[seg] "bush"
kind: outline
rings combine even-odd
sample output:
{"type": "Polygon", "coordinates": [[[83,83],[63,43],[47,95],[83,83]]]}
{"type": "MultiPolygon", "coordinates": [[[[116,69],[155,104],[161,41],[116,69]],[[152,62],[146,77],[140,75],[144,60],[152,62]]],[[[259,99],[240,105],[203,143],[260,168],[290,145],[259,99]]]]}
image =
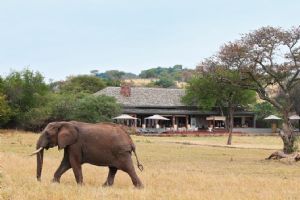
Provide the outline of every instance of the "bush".
{"type": "Polygon", "coordinates": [[[94,123],[99,122],[108,121],[112,121],[112,118],[120,114],[121,112],[121,108],[119,104],[117,104],[115,98],[102,95],[103,96],[94,96],[90,95],[78,100],[75,104],[75,106],[71,117],[73,121],[74,120],[75,120],[94,123]]]}
{"type": "Polygon", "coordinates": [[[2,126],[6,124],[9,120],[12,114],[11,108],[9,106],[7,101],[6,100],[6,96],[0,93],[0,126],[2,126]]]}
{"type": "Polygon", "coordinates": [[[72,120],[72,113],[74,113],[75,105],[79,98],[83,98],[79,96],[74,94],[52,94],[51,97],[51,102],[49,103],[50,111],[51,109],[51,114],[49,118],[49,121],[65,121],[72,120]]]}
{"type": "Polygon", "coordinates": [[[99,78],[94,76],[84,75],[79,75],[81,76],[71,77],[67,79],[61,86],[61,93],[73,93],[75,94],[79,92],[83,93],[87,93],[91,94],[96,92],[104,88],[105,87],[105,83],[99,78]]]}

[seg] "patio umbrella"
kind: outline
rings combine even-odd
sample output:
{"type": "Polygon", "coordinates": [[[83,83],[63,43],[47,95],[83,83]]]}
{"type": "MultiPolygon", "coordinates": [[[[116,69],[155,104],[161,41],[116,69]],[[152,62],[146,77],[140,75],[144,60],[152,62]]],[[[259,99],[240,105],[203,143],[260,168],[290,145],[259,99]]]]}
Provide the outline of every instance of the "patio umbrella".
{"type": "Polygon", "coordinates": [[[156,128],[159,128],[158,121],[161,120],[169,120],[169,119],[164,117],[160,115],[152,115],[154,116],[147,117],[146,116],[145,121],[146,119],[155,120],[156,128]]]}
{"type": "Polygon", "coordinates": [[[267,120],[271,120],[272,124],[272,133],[275,133],[277,128],[276,122],[274,121],[278,120],[282,119],[281,118],[274,115],[271,115],[263,119],[267,120]]]}
{"type": "MultiPolygon", "coordinates": [[[[118,120],[122,121],[123,124],[131,126],[130,125],[130,124],[127,123],[133,122],[131,120],[135,121],[136,120],[139,118],[133,117],[132,116],[125,114],[121,114],[123,115],[120,115],[116,117],[112,118],[113,119],[118,121],[118,120]],[[126,120],[126,124],[125,122],[126,120]]],[[[134,124],[136,124],[135,122],[134,124]]]]}
{"type": "Polygon", "coordinates": [[[288,118],[291,120],[300,120],[300,116],[298,115],[293,115],[288,118]]]}
{"type": "Polygon", "coordinates": [[[152,115],[154,116],[147,117],[144,119],[148,119],[159,120],[171,120],[160,115],[152,115]]]}
{"type": "Polygon", "coordinates": [[[300,130],[300,116],[295,114],[295,115],[290,116],[289,118],[291,121],[291,122],[295,120],[298,120],[299,126],[299,132],[300,130]]]}
{"type": "Polygon", "coordinates": [[[268,120],[280,120],[281,118],[274,115],[271,115],[265,118],[263,119],[268,120]]]}
{"type": "Polygon", "coordinates": [[[120,115],[116,117],[112,118],[113,119],[138,119],[136,118],[126,114],[121,114],[123,115],[120,115]]]}

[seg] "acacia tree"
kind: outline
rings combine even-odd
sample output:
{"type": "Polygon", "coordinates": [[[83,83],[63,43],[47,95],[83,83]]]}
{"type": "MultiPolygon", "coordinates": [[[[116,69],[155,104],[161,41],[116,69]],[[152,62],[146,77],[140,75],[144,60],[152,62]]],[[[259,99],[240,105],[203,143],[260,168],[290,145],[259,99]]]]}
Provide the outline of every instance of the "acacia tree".
{"type": "MultiPolygon", "coordinates": [[[[293,89],[292,94],[292,98],[294,103],[294,107],[293,107],[295,111],[299,116],[300,114],[300,97],[299,99],[300,93],[300,84],[299,84],[293,89]]],[[[298,127],[300,130],[300,120],[298,120],[298,127]]]]}
{"type": "Polygon", "coordinates": [[[232,70],[236,70],[240,73],[239,80],[231,80],[221,76],[219,77],[222,81],[237,85],[244,88],[256,91],[260,98],[272,104],[283,117],[283,127],[280,133],[284,145],[283,148],[284,153],[292,153],[295,149],[295,136],[289,123],[289,114],[293,109],[294,102],[291,96],[295,87],[300,84],[300,79],[299,75],[300,71],[300,27],[294,27],[288,30],[284,30],[280,28],[268,27],[263,27],[245,35],[239,40],[227,44],[223,46],[217,56],[217,60],[220,64],[220,65],[232,70]]]}
{"type": "Polygon", "coordinates": [[[202,109],[209,110],[215,107],[220,108],[221,114],[227,116],[226,127],[229,133],[227,145],[231,145],[232,141],[232,132],[234,123],[233,122],[234,117],[233,116],[236,109],[240,106],[245,106],[256,101],[256,97],[255,92],[245,89],[235,85],[228,84],[224,82],[218,81],[217,77],[221,74],[231,79],[236,79],[238,74],[232,71],[222,69],[216,65],[211,65],[211,62],[204,62],[199,66],[198,65],[197,70],[198,75],[193,77],[189,82],[186,90],[186,94],[182,99],[184,103],[192,105],[196,105],[202,109]],[[213,67],[207,67],[209,66],[215,66],[213,67]]]}

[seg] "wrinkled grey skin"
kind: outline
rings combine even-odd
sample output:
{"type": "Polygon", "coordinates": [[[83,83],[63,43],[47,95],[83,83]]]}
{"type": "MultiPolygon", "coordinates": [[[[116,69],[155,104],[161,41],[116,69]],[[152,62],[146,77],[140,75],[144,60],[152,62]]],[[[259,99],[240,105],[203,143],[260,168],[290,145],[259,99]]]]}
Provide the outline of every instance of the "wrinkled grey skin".
{"type": "MultiPolygon", "coordinates": [[[[109,186],[113,185],[115,176],[118,169],[128,173],[135,187],[142,188],[143,186],[135,171],[132,159],[131,158],[131,152],[134,152],[136,157],[135,146],[123,126],[109,123],[92,124],[73,121],[71,122],[55,122],[49,123],[42,133],[37,142],[36,149],[41,149],[37,154],[37,178],[40,182],[42,169],[44,149],[52,148],[56,146],[60,149],[64,149],[64,155],[60,165],[54,175],[53,182],[60,182],[61,175],[72,167],[77,183],[82,185],[83,181],[81,164],[88,163],[99,166],[108,166],[109,170],[108,177],[103,186],[109,186]]],[[[136,156],[139,169],[143,168],[136,156]]]]}

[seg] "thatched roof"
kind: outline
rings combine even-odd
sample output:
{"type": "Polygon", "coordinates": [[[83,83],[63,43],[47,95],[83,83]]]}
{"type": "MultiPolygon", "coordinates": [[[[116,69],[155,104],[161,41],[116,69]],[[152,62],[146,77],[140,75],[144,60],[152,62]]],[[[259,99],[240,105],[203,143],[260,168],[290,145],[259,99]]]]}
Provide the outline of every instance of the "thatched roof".
{"type": "Polygon", "coordinates": [[[106,87],[106,88],[94,94],[97,95],[104,95],[111,96],[116,98],[118,103],[122,104],[123,106],[146,107],[173,107],[184,106],[181,102],[181,97],[184,96],[185,92],[183,89],[177,89],[157,88],[135,87],[131,87],[131,94],[128,98],[120,94],[120,87],[106,87]]]}

